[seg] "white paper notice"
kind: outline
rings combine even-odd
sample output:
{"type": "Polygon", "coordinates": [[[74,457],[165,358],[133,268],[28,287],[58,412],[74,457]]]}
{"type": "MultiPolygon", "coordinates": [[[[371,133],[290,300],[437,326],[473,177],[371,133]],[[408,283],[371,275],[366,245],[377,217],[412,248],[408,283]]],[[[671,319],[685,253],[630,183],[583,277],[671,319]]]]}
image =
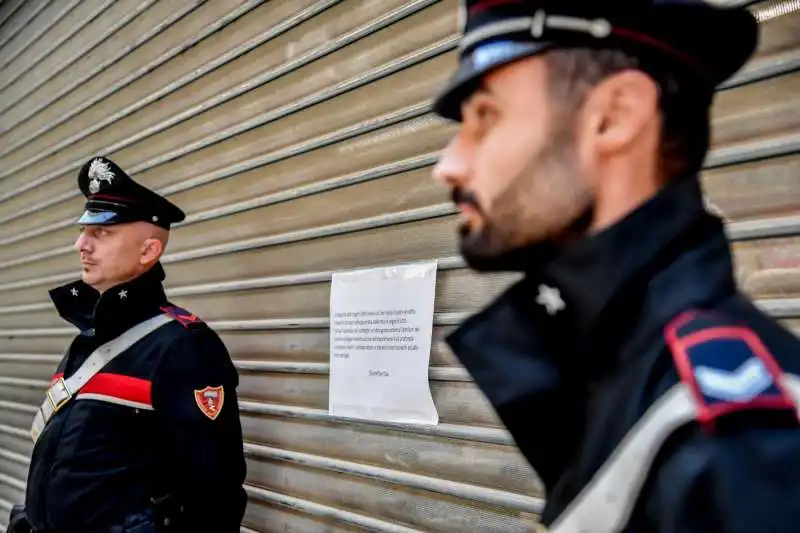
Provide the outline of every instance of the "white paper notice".
{"type": "Polygon", "coordinates": [[[436,425],[439,417],[429,388],[428,373],[432,334],[437,261],[420,263],[336,273],[332,277],[330,304],[331,333],[330,338],[330,364],[329,413],[334,416],[395,422],[436,425]]]}

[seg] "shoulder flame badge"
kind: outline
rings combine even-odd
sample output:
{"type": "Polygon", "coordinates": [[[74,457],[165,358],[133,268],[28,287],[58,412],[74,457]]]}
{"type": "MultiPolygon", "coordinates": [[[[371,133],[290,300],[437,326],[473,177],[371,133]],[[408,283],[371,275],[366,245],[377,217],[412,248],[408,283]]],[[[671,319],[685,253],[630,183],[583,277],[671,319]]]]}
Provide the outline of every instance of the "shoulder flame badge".
{"type": "Polygon", "coordinates": [[[214,387],[208,386],[201,390],[194,390],[195,400],[201,412],[211,420],[215,420],[220,413],[224,402],[224,390],[223,386],[214,387]]]}

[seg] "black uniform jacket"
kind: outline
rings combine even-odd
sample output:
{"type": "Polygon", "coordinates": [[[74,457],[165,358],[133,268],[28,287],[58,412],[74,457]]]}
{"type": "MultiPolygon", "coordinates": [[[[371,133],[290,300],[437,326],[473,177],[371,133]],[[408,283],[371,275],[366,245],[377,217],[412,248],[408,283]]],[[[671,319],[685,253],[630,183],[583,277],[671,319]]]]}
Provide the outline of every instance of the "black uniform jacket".
{"type": "Polygon", "coordinates": [[[32,455],[25,502],[28,519],[37,530],[65,533],[103,533],[154,509],[151,500],[169,495],[170,514],[182,508],[181,517],[171,516],[171,524],[181,523],[177,531],[238,532],[247,499],[242,485],[246,470],[236,391],[238,375],[225,346],[214,331],[192,314],[169,304],[161,285],[165,274],[160,264],[146,274],[101,295],[81,281],[52,290],[50,295],[62,317],[82,330],[59,365],[54,379],[74,373],[94,349],[148,318],[167,312],[176,318],[122,352],[90,380],[66,406],[54,414],[40,436],[32,455]],[[203,391],[212,391],[216,405],[210,404],[203,391]]]}
{"type": "Polygon", "coordinates": [[[800,375],[800,343],[796,337],[765,315],[737,291],[728,243],[720,220],[706,212],[697,179],[689,178],[671,183],[655,197],[615,225],[568,248],[548,265],[531,271],[483,311],[469,318],[447,341],[483,391],[544,484],[547,498],[541,521],[549,527],[563,514],[633,427],[659,398],[682,381],[692,386],[697,402],[697,417],[676,429],[661,447],[621,531],[633,533],[788,533],[800,530],[800,429],[792,398],[780,384],[783,376],[800,375]]]}

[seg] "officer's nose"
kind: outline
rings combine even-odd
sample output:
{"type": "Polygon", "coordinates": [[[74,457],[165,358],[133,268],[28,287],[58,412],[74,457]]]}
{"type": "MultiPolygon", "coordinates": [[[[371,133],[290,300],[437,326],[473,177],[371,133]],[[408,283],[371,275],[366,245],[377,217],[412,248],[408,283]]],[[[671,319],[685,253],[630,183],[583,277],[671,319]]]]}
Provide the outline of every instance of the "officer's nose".
{"type": "Polygon", "coordinates": [[[460,187],[466,183],[469,173],[469,162],[463,141],[460,134],[458,134],[452,138],[443,151],[438,161],[433,170],[433,175],[434,179],[453,188],[460,187]]]}
{"type": "Polygon", "coordinates": [[[82,231],[79,235],[75,242],[74,246],[77,251],[81,253],[88,252],[90,251],[90,244],[89,239],[86,232],[82,231]]]}

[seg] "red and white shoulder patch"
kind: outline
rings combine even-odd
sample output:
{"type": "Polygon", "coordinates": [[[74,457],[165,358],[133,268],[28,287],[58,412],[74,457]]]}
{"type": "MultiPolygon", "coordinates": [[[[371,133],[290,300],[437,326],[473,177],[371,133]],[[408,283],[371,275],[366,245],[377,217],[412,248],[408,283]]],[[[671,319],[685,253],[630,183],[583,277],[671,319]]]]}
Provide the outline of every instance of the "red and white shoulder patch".
{"type": "Polygon", "coordinates": [[[792,397],[784,387],[782,370],[773,356],[755,331],[745,325],[735,323],[722,314],[706,311],[689,311],[677,317],[665,328],[665,337],[681,380],[690,388],[698,407],[698,420],[709,429],[713,429],[714,420],[724,415],[740,411],[759,409],[795,411],[796,407],[792,397]]]}

